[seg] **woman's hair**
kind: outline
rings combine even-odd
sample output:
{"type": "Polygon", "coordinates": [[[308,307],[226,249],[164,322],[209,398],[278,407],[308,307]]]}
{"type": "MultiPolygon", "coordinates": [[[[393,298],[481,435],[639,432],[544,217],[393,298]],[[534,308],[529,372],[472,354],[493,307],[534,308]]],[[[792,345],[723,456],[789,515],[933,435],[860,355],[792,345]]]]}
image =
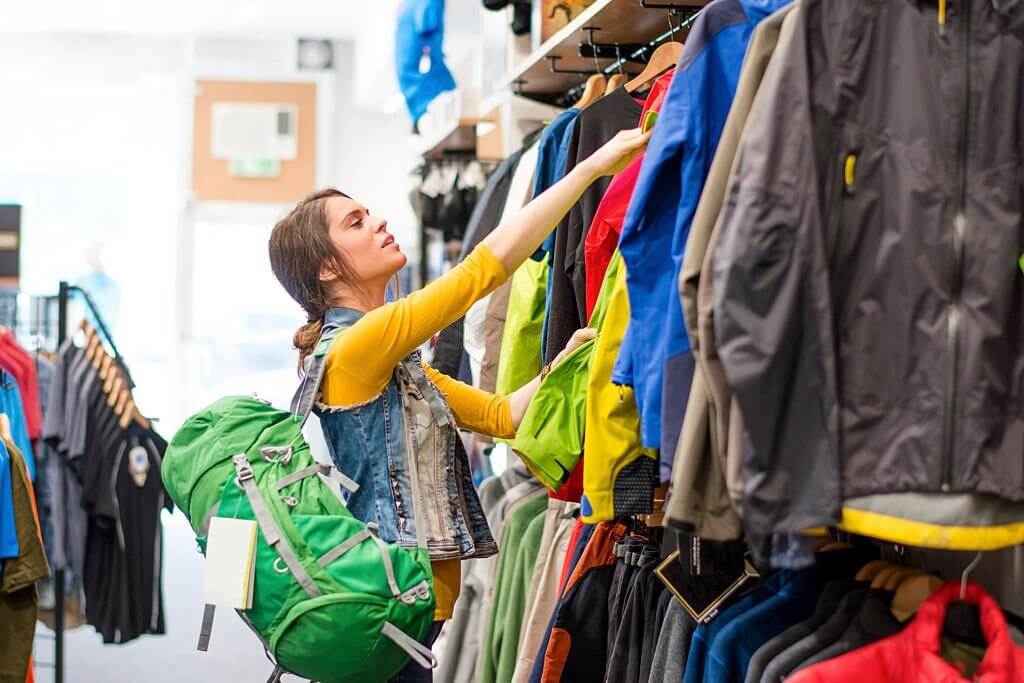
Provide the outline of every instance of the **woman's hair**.
{"type": "Polygon", "coordinates": [[[321,334],[325,314],[332,305],[327,288],[320,277],[323,268],[328,267],[341,282],[355,286],[358,279],[352,266],[336,248],[330,238],[325,204],[330,197],[350,197],[337,189],[323,189],[312,194],[300,201],[292,211],[274,226],[269,243],[269,254],[272,271],[289,295],[303,308],[308,322],[297,330],[293,338],[293,344],[299,351],[299,363],[300,369],[305,358],[312,353],[321,334]]]}

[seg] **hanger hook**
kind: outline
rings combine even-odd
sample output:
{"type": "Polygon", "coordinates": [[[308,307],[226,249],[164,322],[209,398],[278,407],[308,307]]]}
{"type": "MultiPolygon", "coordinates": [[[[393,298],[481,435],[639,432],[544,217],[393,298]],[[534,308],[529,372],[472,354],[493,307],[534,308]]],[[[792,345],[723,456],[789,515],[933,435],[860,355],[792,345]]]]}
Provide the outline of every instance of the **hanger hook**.
{"type": "Polygon", "coordinates": [[[667,12],[666,17],[669,25],[670,33],[670,40],[674,42],[675,40],[675,32],[676,28],[672,20],[673,11],[670,8],[667,12]]]}
{"type": "Polygon", "coordinates": [[[620,50],[620,46],[617,42],[615,45],[617,65],[620,75],[624,75],[623,66],[623,62],[620,50]]]}
{"type": "Polygon", "coordinates": [[[975,569],[982,559],[982,552],[978,551],[975,556],[965,569],[961,576],[960,597],[961,601],[965,600],[967,582],[969,574],[975,569]]]}
{"type": "Polygon", "coordinates": [[[594,41],[594,32],[599,29],[592,27],[587,27],[583,29],[588,32],[588,40],[591,47],[596,74],[601,74],[601,68],[598,59],[597,52],[597,48],[594,41]]]}

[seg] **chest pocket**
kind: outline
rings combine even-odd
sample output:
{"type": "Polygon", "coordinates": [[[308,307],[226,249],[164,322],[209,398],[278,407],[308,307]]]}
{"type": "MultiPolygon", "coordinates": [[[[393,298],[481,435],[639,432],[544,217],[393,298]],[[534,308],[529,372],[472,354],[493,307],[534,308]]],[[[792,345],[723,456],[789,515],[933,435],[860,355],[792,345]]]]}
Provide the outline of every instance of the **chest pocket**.
{"type": "Polygon", "coordinates": [[[420,352],[416,351],[398,365],[397,372],[399,384],[409,398],[410,419],[415,420],[418,426],[425,428],[430,426],[455,428],[454,416],[443,397],[433,384],[429,381],[420,364],[420,352]]]}

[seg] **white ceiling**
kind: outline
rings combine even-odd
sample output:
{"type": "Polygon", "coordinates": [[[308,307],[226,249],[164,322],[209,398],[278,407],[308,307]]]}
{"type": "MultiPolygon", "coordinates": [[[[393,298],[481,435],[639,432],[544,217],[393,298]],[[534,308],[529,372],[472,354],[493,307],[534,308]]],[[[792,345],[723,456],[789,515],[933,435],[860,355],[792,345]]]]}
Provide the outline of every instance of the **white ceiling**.
{"type": "Polygon", "coordinates": [[[248,37],[298,35],[339,39],[353,39],[378,16],[392,17],[399,0],[50,0],[43,2],[24,0],[3,0],[0,4],[0,30],[6,33],[37,33],[223,36],[244,35],[248,37]]]}

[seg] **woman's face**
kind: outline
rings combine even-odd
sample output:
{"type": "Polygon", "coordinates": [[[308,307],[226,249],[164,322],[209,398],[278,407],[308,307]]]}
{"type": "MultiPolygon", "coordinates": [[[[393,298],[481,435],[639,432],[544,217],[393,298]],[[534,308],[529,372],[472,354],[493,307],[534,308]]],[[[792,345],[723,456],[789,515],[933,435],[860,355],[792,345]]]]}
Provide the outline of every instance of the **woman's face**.
{"type": "Polygon", "coordinates": [[[384,218],[370,215],[369,210],[357,201],[346,197],[331,197],[326,200],[326,214],[328,222],[330,239],[352,266],[362,286],[386,286],[387,282],[405,266],[407,259],[392,235],[387,230],[387,222],[384,218]]]}

